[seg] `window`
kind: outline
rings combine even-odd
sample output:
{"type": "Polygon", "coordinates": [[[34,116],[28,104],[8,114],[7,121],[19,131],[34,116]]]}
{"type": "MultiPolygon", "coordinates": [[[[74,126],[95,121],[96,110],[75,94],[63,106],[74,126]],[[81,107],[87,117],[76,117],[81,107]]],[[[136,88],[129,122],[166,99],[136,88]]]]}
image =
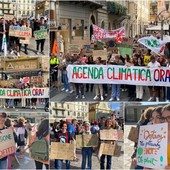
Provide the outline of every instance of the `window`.
{"type": "Polygon", "coordinates": [[[56,109],[55,114],[56,112],[56,116],[58,116],[58,111],[56,109]]]}
{"type": "Polygon", "coordinates": [[[80,113],[78,113],[79,118],[80,117],[80,113]]]}
{"type": "Polygon", "coordinates": [[[76,112],[74,112],[74,116],[76,116],[76,112]]]}
{"type": "Polygon", "coordinates": [[[64,116],[64,111],[62,109],[62,116],[64,116]]]}
{"type": "Polygon", "coordinates": [[[70,116],[70,112],[68,110],[68,116],[70,116]]]}

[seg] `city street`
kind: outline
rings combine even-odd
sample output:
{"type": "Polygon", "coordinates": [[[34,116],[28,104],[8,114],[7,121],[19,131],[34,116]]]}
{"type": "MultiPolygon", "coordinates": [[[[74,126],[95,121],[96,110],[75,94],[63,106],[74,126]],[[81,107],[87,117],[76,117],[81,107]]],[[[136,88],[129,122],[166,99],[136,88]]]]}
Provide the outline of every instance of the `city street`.
{"type": "MultiPolygon", "coordinates": [[[[122,142],[119,142],[118,145],[122,146],[121,151],[121,156],[119,157],[112,157],[112,169],[116,169],[117,170],[125,168],[123,166],[124,158],[123,153],[124,155],[124,146],[122,142]]],[[[81,167],[81,162],[82,158],[81,151],[82,150],[78,149],[76,151],[77,154],[76,155],[78,159],[78,161],[71,161],[71,169],[80,169],[81,167]]],[[[97,157],[97,156],[95,152],[92,157],[92,169],[100,169],[100,163],[97,157]]],[[[54,160],[51,160],[50,165],[51,169],[54,169],[54,160]]],[[[65,164],[64,162],[63,167],[65,170],[65,164]]]]}
{"type": "MultiPolygon", "coordinates": [[[[30,40],[30,45],[29,43],[27,49],[28,47],[28,55],[25,54],[24,51],[24,44],[22,44],[20,55],[20,56],[46,56],[50,55],[48,54],[49,46],[49,39],[46,39],[45,42],[44,47],[44,51],[45,55],[42,55],[41,53],[38,55],[35,53],[37,52],[36,49],[36,42],[34,38],[32,37],[30,40]]],[[[12,54],[7,54],[8,57],[14,57],[14,58],[16,57],[15,53],[12,54]]],[[[2,58],[4,55],[3,53],[0,53],[1,55],[2,58]]],[[[7,52],[9,53],[9,51],[7,52]]]]}
{"type": "MultiPolygon", "coordinates": [[[[93,87],[93,92],[85,92],[85,99],[79,98],[77,99],[75,98],[76,96],[75,92],[71,94],[68,92],[61,92],[61,88],[62,90],[61,86],[58,90],[55,88],[51,88],[50,91],[50,95],[51,101],[93,101],[93,99],[95,96],[95,90],[93,87]]],[[[129,101],[128,93],[123,91],[121,91],[121,94],[120,101],[129,101]]],[[[149,93],[148,88],[149,87],[145,86],[145,91],[143,97],[143,101],[148,101],[149,97],[149,93]]],[[[109,101],[111,92],[111,88],[110,86],[109,91],[107,98],[106,96],[104,101],[109,101]]],[[[164,101],[161,97],[160,101],[164,101]]]]}

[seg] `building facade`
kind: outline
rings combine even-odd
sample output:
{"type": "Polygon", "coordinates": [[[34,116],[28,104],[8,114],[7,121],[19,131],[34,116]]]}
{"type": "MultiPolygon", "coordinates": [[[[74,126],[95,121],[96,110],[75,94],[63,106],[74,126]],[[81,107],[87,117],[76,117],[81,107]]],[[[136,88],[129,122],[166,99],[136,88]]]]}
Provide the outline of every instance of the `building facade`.
{"type": "Polygon", "coordinates": [[[13,4],[11,4],[11,0],[1,0],[0,5],[0,17],[3,17],[4,14],[13,15],[14,15],[14,11],[10,9],[13,7],[13,4]]]}

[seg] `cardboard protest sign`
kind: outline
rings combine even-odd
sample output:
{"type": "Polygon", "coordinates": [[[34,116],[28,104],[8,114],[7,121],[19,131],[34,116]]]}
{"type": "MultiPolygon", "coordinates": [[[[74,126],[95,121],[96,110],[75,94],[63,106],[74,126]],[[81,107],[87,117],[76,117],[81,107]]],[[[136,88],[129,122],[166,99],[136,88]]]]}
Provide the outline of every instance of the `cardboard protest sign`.
{"type": "Polygon", "coordinates": [[[97,147],[98,145],[99,139],[97,134],[93,134],[89,135],[77,135],[76,138],[76,146],[77,148],[86,147],[97,147]]]}
{"type": "Polygon", "coordinates": [[[4,88],[0,88],[0,98],[7,98],[7,99],[11,98],[9,99],[13,98],[11,99],[26,98],[49,98],[49,88],[30,88],[24,89],[20,90],[22,89],[4,88]]]}
{"type": "Polygon", "coordinates": [[[137,158],[136,156],[137,161],[137,165],[144,167],[150,168],[163,169],[167,164],[167,155],[168,137],[168,123],[161,123],[163,124],[148,125],[144,126],[140,126],[139,137],[138,141],[137,158]]]}
{"type": "Polygon", "coordinates": [[[65,160],[73,160],[74,158],[74,144],[66,143],[55,142],[51,142],[51,146],[50,159],[54,159],[65,160]]]}
{"type": "Polygon", "coordinates": [[[129,48],[119,47],[120,55],[125,56],[127,53],[131,58],[132,54],[132,48],[129,48]]]}
{"type": "Polygon", "coordinates": [[[42,30],[34,31],[34,34],[35,40],[47,39],[48,37],[47,29],[42,30]]]}
{"type": "Polygon", "coordinates": [[[42,84],[43,81],[43,77],[41,76],[31,76],[31,83],[36,84],[42,84]]]}
{"type": "Polygon", "coordinates": [[[70,44],[68,48],[68,53],[71,54],[79,54],[80,52],[80,47],[81,46],[77,45],[70,44]]]}
{"type": "Polygon", "coordinates": [[[30,39],[20,39],[20,44],[30,44],[30,39]]]}
{"type": "Polygon", "coordinates": [[[23,77],[22,82],[25,83],[29,83],[30,81],[30,77],[23,77]]]}
{"type": "Polygon", "coordinates": [[[32,36],[32,29],[28,27],[14,26],[10,26],[9,29],[9,36],[19,37],[26,38],[31,38],[32,36]]]}
{"type": "Polygon", "coordinates": [[[0,134],[0,159],[9,155],[16,152],[16,149],[15,145],[16,145],[14,141],[13,131],[10,127],[9,129],[2,130],[0,134]]]}
{"type": "Polygon", "coordinates": [[[116,156],[120,156],[121,146],[117,145],[116,142],[113,144],[105,143],[101,143],[100,146],[98,154],[99,159],[101,156],[101,155],[105,155],[116,156]]]}
{"type": "Polygon", "coordinates": [[[93,50],[93,58],[94,62],[98,57],[101,57],[102,60],[107,60],[107,50],[93,50]]]}
{"type": "Polygon", "coordinates": [[[128,137],[128,139],[134,142],[137,142],[138,140],[138,129],[135,127],[131,127],[128,137]]]}
{"type": "Polygon", "coordinates": [[[11,15],[4,14],[4,19],[10,21],[8,20],[12,20],[14,17],[15,16],[11,15]]]}
{"type": "Polygon", "coordinates": [[[123,141],[123,138],[124,134],[122,130],[111,129],[109,130],[103,129],[105,130],[100,130],[100,139],[103,140],[116,140],[123,141]]]}
{"type": "Polygon", "coordinates": [[[76,83],[80,83],[101,84],[124,84],[148,86],[168,86],[169,88],[170,76],[170,68],[166,67],[156,68],[152,68],[133,66],[129,67],[117,65],[68,65],[67,68],[67,75],[70,83],[71,82],[76,83]]]}

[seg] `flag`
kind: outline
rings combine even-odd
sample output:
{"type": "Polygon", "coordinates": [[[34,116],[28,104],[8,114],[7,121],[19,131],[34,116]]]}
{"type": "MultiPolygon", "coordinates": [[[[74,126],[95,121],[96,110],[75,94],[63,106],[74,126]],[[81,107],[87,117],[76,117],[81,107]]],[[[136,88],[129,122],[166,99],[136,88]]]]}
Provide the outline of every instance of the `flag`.
{"type": "Polygon", "coordinates": [[[54,39],[53,48],[52,49],[52,53],[56,56],[58,52],[58,47],[56,39],[54,39]]]}
{"type": "Polygon", "coordinates": [[[124,27],[118,28],[120,29],[112,30],[106,30],[99,27],[95,25],[93,25],[93,37],[94,41],[99,41],[106,38],[117,38],[119,43],[120,42],[122,41],[122,37],[125,37],[126,36],[125,29],[124,27]]]}
{"type": "Polygon", "coordinates": [[[165,41],[160,40],[162,39],[158,39],[155,37],[152,36],[148,37],[144,37],[138,40],[138,42],[146,47],[158,55],[164,55],[164,47],[167,42],[165,41]]]}

